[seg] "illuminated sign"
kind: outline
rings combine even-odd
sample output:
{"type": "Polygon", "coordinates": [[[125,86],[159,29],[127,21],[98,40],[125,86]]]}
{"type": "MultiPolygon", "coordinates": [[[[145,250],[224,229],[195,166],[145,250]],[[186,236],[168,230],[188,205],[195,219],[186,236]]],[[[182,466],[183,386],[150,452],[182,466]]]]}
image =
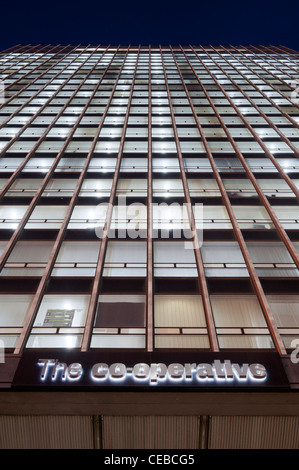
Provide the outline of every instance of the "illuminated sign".
{"type": "Polygon", "coordinates": [[[251,353],[237,352],[222,353],[181,351],[148,353],[141,351],[91,351],[85,353],[73,350],[52,350],[42,351],[30,350],[23,353],[13,384],[17,387],[63,387],[102,389],[137,389],[162,389],[177,388],[184,389],[219,388],[284,387],[289,385],[284,369],[278,354],[274,353],[256,352],[251,353]]]}
{"type": "Polygon", "coordinates": [[[201,382],[220,382],[261,381],[267,379],[267,371],[263,364],[256,363],[242,363],[244,364],[232,363],[229,359],[222,362],[219,360],[215,360],[211,363],[172,363],[168,365],[164,363],[137,363],[132,367],[127,367],[124,363],[120,362],[109,364],[101,362],[93,364],[89,370],[85,370],[82,364],[77,362],[69,364],[61,362],[57,359],[39,359],[37,364],[41,367],[40,378],[41,381],[59,382],[60,381],[80,381],[84,374],[90,377],[91,382],[98,383],[119,383],[128,381],[132,381],[136,383],[141,382],[151,385],[162,384],[168,382],[184,382],[188,383],[201,382]]]}

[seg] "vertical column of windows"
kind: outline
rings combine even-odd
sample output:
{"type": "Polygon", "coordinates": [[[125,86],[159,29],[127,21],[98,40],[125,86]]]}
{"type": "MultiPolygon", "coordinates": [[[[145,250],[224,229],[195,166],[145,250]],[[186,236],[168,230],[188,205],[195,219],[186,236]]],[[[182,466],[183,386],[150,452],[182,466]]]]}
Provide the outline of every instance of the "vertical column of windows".
{"type": "MultiPolygon", "coordinates": [[[[184,151],[178,137],[175,115],[180,113],[173,105],[173,99],[177,92],[183,97],[181,80],[172,54],[164,54],[161,47],[160,49],[164,76],[170,111],[173,132],[180,169],[181,183],[181,197],[186,204],[182,222],[189,229],[192,236],[188,242],[171,240],[167,242],[155,242],[155,265],[158,260],[163,262],[174,263],[175,268],[172,275],[168,265],[166,276],[182,276],[190,281],[193,277],[198,278],[199,290],[195,289],[192,296],[166,296],[166,300],[174,306],[173,320],[167,314],[165,308],[165,296],[155,295],[155,343],[157,348],[169,347],[176,348],[210,348],[218,351],[218,345],[215,332],[207,286],[199,247],[201,242],[200,235],[195,222],[184,165],[183,156],[184,151]],[[186,302],[186,307],[179,318],[178,313],[180,302],[186,302]],[[191,318],[188,313],[191,309],[191,318]]],[[[183,105],[189,107],[188,101],[184,100],[183,105]]],[[[155,276],[159,275],[158,268],[155,276]]]]}
{"type": "MultiPolygon", "coordinates": [[[[45,339],[38,334],[38,320],[44,311],[44,305],[49,299],[55,303],[55,297],[51,296],[46,290],[42,298],[44,288],[48,279],[55,287],[57,280],[66,278],[66,286],[71,276],[75,276],[82,285],[88,286],[90,281],[95,275],[96,265],[95,261],[98,257],[101,243],[97,236],[88,242],[88,234],[87,229],[92,228],[95,234],[95,226],[101,222],[101,216],[97,211],[97,205],[87,206],[84,202],[80,206],[78,198],[91,160],[94,153],[100,132],[110,103],[110,99],[107,104],[98,124],[97,131],[92,141],[80,175],[55,242],[50,261],[47,265],[44,276],[40,284],[41,290],[36,294],[39,307],[35,309],[36,316],[32,331],[28,341],[28,347],[39,347],[45,339]],[[81,237],[87,241],[78,242],[65,240],[65,235],[73,230],[81,237]]],[[[84,297],[84,308],[80,308],[81,298],[67,293],[65,288],[65,295],[56,300],[62,302],[71,300],[75,307],[76,303],[80,314],[80,325],[75,320],[71,329],[61,329],[47,332],[56,336],[51,340],[47,337],[50,342],[63,347],[70,343],[77,348],[81,346],[84,328],[90,297],[90,290],[86,289],[88,293],[84,297]]],[[[105,78],[110,66],[117,55],[118,50],[116,50],[105,68],[81,114],[73,131],[75,131],[95,95],[105,78]]],[[[97,66],[97,61],[91,71],[97,66]]],[[[111,99],[114,94],[112,89],[111,99]]],[[[69,306],[70,311],[74,310],[69,306]]]]}
{"type": "MultiPolygon", "coordinates": [[[[258,194],[270,217],[274,223],[279,232],[281,237],[284,241],[296,265],[298,266],[298,257],[284,229],[277,218],[275,213],[272,209],[270,204],[267,199],[264,195],[255,178],[247,164],[243,156],[239,150],[237,145],[233,138],[232,138],[225,125],[222,121],[220,115],[217,110],[212,103],[211,103],[218,118],[220,120],[221,124],[234,148],[236,154],[245,168],[247,174],[254,187],[258,194]]],[[[224,91],[225,95],[227,93],[224,91]]],[[[221,85],[218,86],[221,87],[221,85]]]]}
{"type": "MultiPolygon", "coordinates": [[[[4,85],[9,84],[3,88],[5,92],[17,86],[23,88],[23,82],[25,87],[26,86],[31,77],[30,76],[32,73],[37,72],[41,68],[48,62],[52,60],[52,54],[49,58],[49,51],[44,54],[40,55],[37,59],[33,56],[32,61],[35,66],[29,71],[24,74],[24,75],[19,73],[28,65],[25,65],[19,69],[15,72],[13,72],[6,77],[5,76],[4,85]],[[15,74],[20,77],[13,80],[11,77],[15,74]],[[40,63],[38,63],[43,57],[47,58],[40,63]]],[[[57,47],[56,45],[55,47],[51,48],[50,53],[54,52],[57,47]]],[[[39,50],[39,55],[43,51],[46,47],[44,47],[39,50]]],[[[60,51],[54,55],[59,55],[60,51]]]]}
{"type": "MultiPolygon", "coordinates": [[[[76,200],[76,190],[75,193],[75,197],[73,197],[68,206],[51,207],[47,206],[47,210],[51,220],[51,213],[48,212],[52,210],[52,219],[55,224],[59,221],[55,217],[59,217],[60,213],[61,220],[58,225],[54,225],[53,228],[60,229],[50,255],[49,260],[44,270],[43,276],[40,281],[38,288],[26,316],[26,321],[21,334],[17,348],[22,348],[25,346],[25,342],[30,332],[29,328],[32,324],[35,316],[42,301],[42,297],[46,288],[59,250],[63,240],[64,231],[65,231],[76,200]]],[[[39,344],[43,340],[36,333],[29,339],[29,344],[39,344]]],[[[76,336],[75,334],[75,330],[72,330],[73,336],[71,335],[70,341],[75,341],[75,345],[79,341],[80,335],[76,336]]],[[[84,109],[76,122],[77,126],[84,114],[84,109]]],[[[61,337],[57,337],[57,340],[60,345],[64,338],[63,334],[61,337]]],[[[94,93],[101,83],[101,79],[95,88],[94,93]]],[[[76,260],[80,264],[83,260],[81,256],[80,260],[76,260]]],[[[80,84],[85,82],[86,77],[84,77],[80,84]]],[[[76,131],[76,126],[73,127],[72,132],[76,131]]],[[[38,211],[38,207],[36,205],[34,210],[38,211]]],[[[80,317],[83,322],[84,315],[80,317]]],[[[36,227],[40,229],[40,224],[36,227]]],[[[48,334],[52,333],[49,329],[48,334]]],[[[77,192],[79,191],[80,187],[79,185],[77,192]]],[[[68,256],[67,251],[65,256],[68,256]]],[[[108,69],[109,66],[105,67],[108,69]]],[[[88,72],[90,73],[92,69],[88,72]]],[[[84,252],[82,256],[84,257],[84,252]]],[[[64,259],[62,255],[62,260],[64,259]]]]}
{"type": "MultiPolygon", "coordinates": [[[[265,72],[264,77],[268,78],[268,79],[273,86],[278,87],[279,90],[283,90],[287,93],[290,89],[295,91],[295,87],[293,83],[293,79],[297,76],[292,77],[292,75],[288,74],[284,75],[284,71],[277,67],[277,61],[275,57],[275,63],[273,67],[271,61],[266,59],[267,55],[265,54],[260,58],[254,51],[250,51],[246,48],[244,48],[246,52],[250,52],[249,58],[253,57],[251,60],[258,63],[262,62],[262,63],[265,68],[265,72]]],[[[291,106],[286,109],[288,113],[293,114],[293,110],[291,106]]],[[[261,52],[258,50],[259,54],[261,52]]]]}
{"type": "MultiPolygon", "coordinates": [[[[46,151],[46,148],[41,147],[48,133],[54,125],[59,117],[60,113],[64,111],[63,107],[52,120],[48,127],[42,133],[40,128],[38,133],[36,130],[36,134],[41,134],[36,143],[23,141],[26,136],[25,130],[33,132],[30,128],[31,125],[36,118],[48,106],[63,87],[65,83],[63,82],[60,86],[39,108],[27,122],[17,129],[12,138],[1,148],[0,157],[9,152],[13,154],[16,153],[27,153],[26,157],[23,160],[23,167],[25,165],[32,155],[36,152],[46,151]]],[[[3,193],[10,186],[11,182],[10,179],[5,187],[4,186],[3,193]]],[[[47,87],[58,75],[57,73],[47,84],[47,87]]],[[[56,151],[55,145],[53,145],[52,153],[56,151]]],[[[15,175],[11,176],[14,180],[15,175]]],[[[67,66],[65,64],[63,71],[67,66]]],[[[30,98],[27,102],[32,100],[30,98]]],[[[72,76],[68,78],[70,80],[72,76]]],[[[20,171],[20,167],[18,171],[20,171]]]]}
{"type": "MultiPolygon", "coordinates": [[[[91,299],[89,306],[85,331],[82,344],[82,350],[98,348],[139,348],[144,349],[146,345],[146,295],[144,281],[146,277],[146,259],[147,253],[146,242],[129,240],[119,241],[124,236],[119,234],[122,230],[122,217],[119,213],[126,212],[126,205],[117,201],[116,196],[121,165],[124,156],[129,117],[135,111],[132,105],[137,76],[140,53],[140,47],[136,54],[130,55],[127,48],[126,59],[115,88],[120,91],[127,82],[123,78],[122,71],[131,75],[129,93],[125,109],[125,116],[118,148],[116,164],[104,226],[96,272],[92,288],[91,299]],[[115,279],[118,286],[117,295],[111,296],[115,279]],[[129,282],[125,280],[132,278],[131,289],[124,288],[129,282]],[[116,227],[112,225],[116,219],[116,227]],[[113,231],[119,227],[120,222],[120,230],[113,231]],[[137,282],[141,278],[141,283],[137,282]]],[[[127,223],[123,226],[127,231],[127,223]]]]}
{"type": "MultiPolygon", "coordinates": [[[[194,116],[197,121],[198,129],[199,129],[208,155],[218,184],[227,210],[231,220],[234,230],[238,242],[255,290],[260,302],[260,306],[264,313],[268,323],[269,330],[272,334],[273,340],[276,346],[284,351],[284,347],[279,335],[271,313],[254,267],[249,255],[248,250],[237,221],[231,204],[227,196],[226,192],[214,161],[213,160],[213,155],[202,130],[198,118],[193,109],[194,116]]],[[[233,337],[228,339],[232,345],[235,344],[233,337]]],[[[218,331],[221,340],[222,340],[220,331],[218,331]]],[[[256,338],[256,342],[259,343],[259,338],[256,338]]],[[[249,338],[243,338],[245,342],[249,338]]],[[[198,77],[196,78],[201,83],[198,77]]],[[[204,89],[203,84],[201,89],[204,89]]]]}
{"type": "Polygon", "coordinates": [[[12,67],[22,61],[28,61],[30,56],[25,54],[28,52],[28,46],[23,46],[19,47],[16,47],[14,52],[13,52],[6,54],[4,50],[1,54],[2,56],[0,59],[1,64],[2,68],[2,75],[6,76],[11,73],[12,69],[12,67]],[[24,51],[23,55],[22,51],[24,51]]]}
{"type": "Polygon", "coordinates": [[[153,331],[154,321],[154,291],[153,266],[154,262],[153,253],[153,206],[152,208],[153,200],[153,176],[152,153],[152,73],[152,57],[151,48],[149,45],[148,58],[148,112],[148,128],[147,132],[148,142],[148,165],[147,188],[147,286],[146,293],[147,297],[146,320],[146,330],[147,338],[146,345],[147,351],[152,351],[154,348],[154,335],[153,331]]]}
{"type": "MultiPolygon", "coordinates": [[[[42,218],[35,214],[43,211],[46,212],[48,208],[47,209],[38,206],[39,200],[52,176],[59,161],[63,153],[67,146],[72,135],[71,133],[65,141],[61,143],[61,147],[50,168],[43,180],[36,193],[21,218],[21,220],[13,234],[0,258],[0,267],[2,268],[21,233],[24,228],[30,228],[30,224],[34,222],[35,218],[40,219],[42,218]]],[[[60,114],[62,114],[67,103],[65,105],[55,117],[51,123],[25,158],[20,166],[13,174],[11,178],[9,178],[6,184],[0,193],[2,197],[20,173],[24,165],[41,143],[57,120],[60,114]]],[[[60,219],[56,217],[52,211],[52,217],[45,217],[46,222],[52,219],[60,219]]],[[[84,83],[86,76],[81,83],[84,83]]],[[[55,151],[55,148],[51,150],[55,151]]],[[[73,98],[71,97],[69,101],[73,98]]]]}
{"type": "MultiPolygon", "coordinates": [[[[262,49],[260,47],[252,46],[253,49],[258,51],[258,54],[262,54],[263,56],[263,60],[265,60],[266,62],[265,56],[267,56],[269,60],[267,62],[269,63],[270,67],[277,71],[277,70],[284,75],[286,75],[291,78],[292,78],[292,72],[298,73],[297,69],[291,66],[289,62],[288,67],[285,66],[284,62],[278,58],[282,56],[280,54],[276,52],[274,53],[269,47],[263,46],[262,49]],[[278,68],[278,64],[282,64],[283,68],[279,67],[278,68]]],[[[277,74],[278,78],[280,74],[276,72],[276,76],[277,74]]]]}
{"type": "MultiPolygon", "coordinates": [[[[286,143],[285,147],[279,141],[279,144],[274,142],[269,142],[269,149],[275,152],[277,146],[278,148],[283,147],[284,152],[288,152],[288,146],[298,157],[298,151],[296,147],[277,127],[273,122],[261,108],[256,104],[254,99],[250,98],[247,93],[246,93],[237,85],[236,85],[238,89],[242,94],[253,106],[265,120],[277,133],[280,137],[282,141],[286,143]]],[[[270,103],[272,107],[277,107],[278,110],[283,112],[270,98],[261,91],[260,92],[270,103]]],[[[242,72],[238,73],[245,79],[254,87],[254,85],[250,79],[245,76],[242,72]]],[[[234,67],[235,70],[238,71],[238,69],[234,67]]]]}
{"type": "MultiPolygon", "coordinates": [[[[16,109],[5,118],[1,120],[0,128],[14,124],[14,125],[25,124],[29,121],[30,122],[38,115],[38,111],[42,112],[41,105],[37,108],[32,106],[31,112],[27,105],[33,103],[38,94],[48,87],[52,81],[55,82],[56,75],[49,79],[44,81],[43,87],[37,86],[37,91],[33,94],[29,92],[29,98],[24,100],[16,109]],[[22,117],[21,113],[26,115],[22,117]],[[27,118],[26,114],[29,114],[27,118]]],[[[6,108],[10,101],[14,99],[18,96],[22,94],[26,90],[31,88],[34,83],[38,81],[40,76],[41,77],[48,74],[46,73],[53,68],[55,68],[57,64],[64,60],[63,58],[56,62],[46,71],[40,74],[38,74],[36,78],[25,85],[25,86],[18,89],[16,93],[7,100],[6,100],[4,104],[0,106],[0,114],[4,113],[4,117],[7,113],[8,109],[6,108]],[[3,106],[5,108],[2,110],[3,106]]],[[[4,142],[2,145],[2,149],[5,144],[4,142]]],[[[7,91],[5,95],[7,95],[7,91]]]]}
{"type": "MultiPolygon", "coordinates": [[[[285,122],[289,121],[292,125],[292,135],[295,130],[293,126],[298,127],[296,120],[285,111],[280,105],[281,104],[288,104],[289,101],[292,105],[294,104],[290,97],[292,90],[290,86],[276,88],[278,87],[274,85],[264,76],[257,74],[260,79],[260,83],[256,83],[250,82],[255,90],[256,89],[263,96],[280,112],[283,117],[280,119],[274,115],[271,114],[271,119],[272,123],[276,123],[278,125],[285,121],[285,122]],[[283,99],[282,103],[280,97],[284,98],[283,99]]],[[[241,53],[245,60],[238,59],[238,62],[245,65],[246,62],[252,61],[252,59],[246,59],[251,56],[241,53]]],[[[278,128],[287,136],[285,126],[278,128]]],[[[260,66],[265,72],[269,72],[266,68],[261,65],[260,66]]],[[[250,71],[252,69],[247,62],[247,67],[250,71]]],[[[261,134],[265,131],[261,130],[261,134]]],[[[275,133],[272,135],[275,136],[275,133]]],[[[272,74],[274,77],[276,76],[272,74]]]]}
{"type": "MultiPolygon", "coordinates": [[[[269,150],[268,148],[257,134],[251,125],[244,116],[244,115],[236,106],[232,104],[233,108],[252,135],[256,142],[261,147],[263,151],[271,161],[278,171],[280,175],[288,184],[297,197],[299,195],[297,187],[283,170],[277,160],[269,150]]],[[[220,82],[218,82],[218,86],[222,86],[220,82]]],[[[198,58],[198,55],[195,51],[195,53],[198,58]]]]}

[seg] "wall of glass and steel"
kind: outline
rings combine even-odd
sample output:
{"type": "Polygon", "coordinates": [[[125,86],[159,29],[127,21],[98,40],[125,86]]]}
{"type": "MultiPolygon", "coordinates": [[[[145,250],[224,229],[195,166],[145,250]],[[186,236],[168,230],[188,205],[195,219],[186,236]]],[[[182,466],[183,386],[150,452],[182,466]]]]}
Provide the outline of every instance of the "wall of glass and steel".
{"type": "Polygon", "coordinates": [[[299,135],[299,53],[283,47],[161,46],[48,46],[18,46],[0,54],[0,337],[9,351],[19,355],[24,349],[49,348],[160,350],[182,350],[267,349],[285,353],[299,333],[299,173],[298,147],[299,135]]]}

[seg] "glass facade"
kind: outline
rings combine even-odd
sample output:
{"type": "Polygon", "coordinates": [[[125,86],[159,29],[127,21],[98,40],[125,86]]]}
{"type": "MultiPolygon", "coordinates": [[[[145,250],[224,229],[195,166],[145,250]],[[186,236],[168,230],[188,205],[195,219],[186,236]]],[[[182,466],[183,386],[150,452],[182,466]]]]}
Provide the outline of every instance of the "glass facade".
{"type": "Polygon", "coordinates": [[[27,46],[13,49],[0,55],[3,91],[0,114],[0,338],[9,352],[19,354],[26,349],[76,348],[82,351],[98,349],[137,350],[203,350],[208,351],[265,349],[285,354],[299,334],[299,130],[299,99],[296,95],[299,65],[299,55],[282,47],[162,47],[158,46],[114,47],[27,46]]]}

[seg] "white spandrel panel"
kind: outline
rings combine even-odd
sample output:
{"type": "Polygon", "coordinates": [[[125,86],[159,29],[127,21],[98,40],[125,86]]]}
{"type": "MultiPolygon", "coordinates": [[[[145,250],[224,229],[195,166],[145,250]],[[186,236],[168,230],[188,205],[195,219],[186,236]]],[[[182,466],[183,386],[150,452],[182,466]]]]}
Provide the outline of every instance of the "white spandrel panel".
{"type": "Polygon", "coordinates": [[[2,294],[4,295],[0,295],[0,327],[12,327],[23,326],[24,320],[31,301],[34,296],[28,295],[6,295],[2,294]]]}
{"type": "Polygon", "coordinates": [[[146,274],[146,242],[140,242],[131,241],[127,242],[120,242],[111,240],[108,244],[106,255],[103,275],[109,277],[144,277],[146,274]]]}
{"type": "Polygon", "coordinates": [[[129,153],[147,153],[148,151],[148,145],[147,141],[125,141],[123,150],[124,154],[129,153]]]}
{"type": "Polygon", "coordinates": [[[91,341],[91,349],[96,348],[109,348],[116,349],[120,348],[129,349],[133,348],[142,349],[145,347],[145,335],[109,335],[93,335],[91,341]]]}
{"type": "Polygon", "coordinates": [[[120,172],[126,172],[124,171],[133,172],[147,172],[148,165],[148,161],[147,158],[130,158],[122,157],[121,161],[120,172]]]}
{"type": "Polygon", "coordinates": [[[20,222],[26,211],[28,206],[9,206],[4,205],[0,206],[0,222],[1,228],[13,228],[13,229],[17,228],[18,223],[20,222]]]}
{"type": "Polygon", "coordinates": [[[67,206],[55,206],[37,205],[33,211],[24,229],[47,229],[60,228],[66,214],[67,210],[67,206]]]}
{"type": "Polygon", "coordinates": [[[6,263],[43,263],[47,262],[54,244],[54,241],[38,241],[40,240],[33,241],[29,241],[21,240],[16,243],[6,263]]]}
{"type": "Polygon", "coordinates": [[[47,185],[43,194],[44,197],[56,197],[60,196],[61,197],[66,196],[70,197],[72,196],[77,184],[77,180],[75,179],[58,178],[56,179],[52,178],[47,185]]]}
{"type": "Polygon", "coordinates": [[[56,264],[65,263],[96,263],[98,257],[100,246],[100,240],[96,241],[64,241],[62,244],[56,259],[56,264]]]}
{"type": "Polygon", "coordinates": [[[26,347],[31,349],[32,348],[38,348],[36,349],[44,348],[48,349],[55,348],[64,348],[68,349],[73,348],[80,348],[82,340],[82,335],[71,334],[65,335],[45,335],[32,334],[29,338],[26,347]]]}
{"type": "Polygon", "coordinates": [[[23,173],[32,172],[36,172],[47,173],[51,167],[54,161],[54,158],[47,158],[41,157],[39,158],[33,157],[28,160],[22,171],[23,173]]]}

